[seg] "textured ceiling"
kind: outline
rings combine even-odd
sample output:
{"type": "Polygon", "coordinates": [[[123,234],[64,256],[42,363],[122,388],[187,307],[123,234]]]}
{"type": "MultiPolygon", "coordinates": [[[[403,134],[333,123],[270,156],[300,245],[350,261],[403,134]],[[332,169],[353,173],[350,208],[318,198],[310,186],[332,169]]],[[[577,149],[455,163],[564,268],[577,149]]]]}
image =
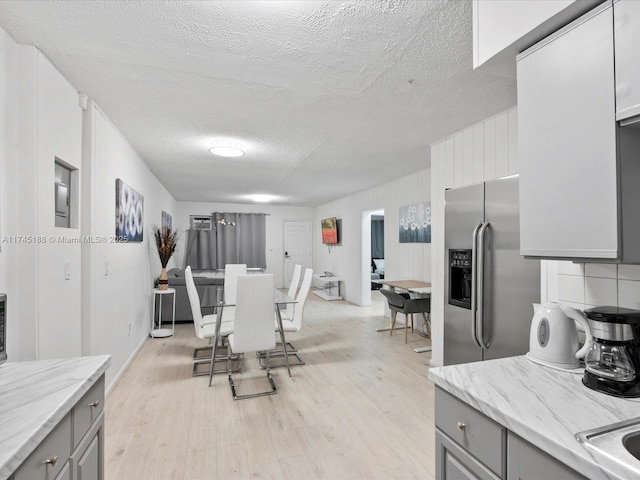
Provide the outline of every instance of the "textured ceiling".
{"type": "Polygon", "coordinates": [[[430,162],[429,144],[516,104],[515,81],[472,70],[472,0],[304,1],[0,1],[0,24],[17,42],[37,46],[79,91],[94,99],[177,200],[246,203],[250,194],[272,194],[275,204],[314,206],[426,168],[430,162]],[[217,139],[237,144],[247,152],[240,159],[224,159],[207,153],[217,139]]]}

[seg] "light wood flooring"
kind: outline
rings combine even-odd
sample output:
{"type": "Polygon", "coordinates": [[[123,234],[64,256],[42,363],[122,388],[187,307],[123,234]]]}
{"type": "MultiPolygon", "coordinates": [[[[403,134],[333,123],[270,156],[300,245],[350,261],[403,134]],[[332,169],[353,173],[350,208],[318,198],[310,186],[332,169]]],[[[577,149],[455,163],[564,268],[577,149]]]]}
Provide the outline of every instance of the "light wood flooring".
{"type": "MultiPolygon", "coordinates": [[[[302,331],[288,335],[306,361],[306,365],[293,367],[291,379],[284,368],[271,369],[279,394],[271,396],[233,401],[226,375],[215,375],[213,387],[208,388],[208,377],[191,377],[193,348],[207,345],[195,337],[192,324],[177,324],[175,337],[148,340],[106,400],[105,471],[107,480],[214,479],[434,479],[433,384],[426,378],[431,353],[415,353],[412,348],[430,345],[430,341],[416,331],[405,346],[402,324],[390,338],[389,332],[376,332],[375,328],[385,326],[383,297],[374,290],[372,307],[359,307],[343,301],[326,302],[311,293],[306,304],[302,331]]],[[[233,376],[239,393],[268,389],[268,383],[254,356],[248,354],[243,371],[233,376]]]]}

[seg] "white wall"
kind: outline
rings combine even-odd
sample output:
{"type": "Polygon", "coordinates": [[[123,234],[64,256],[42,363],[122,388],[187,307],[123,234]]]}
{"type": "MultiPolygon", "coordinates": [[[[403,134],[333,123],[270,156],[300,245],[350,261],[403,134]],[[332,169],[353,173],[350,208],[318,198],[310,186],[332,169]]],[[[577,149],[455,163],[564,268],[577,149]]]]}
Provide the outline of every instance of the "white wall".
{"type": "Polygon", "coordinates": [[[276,206],[264,204],[240,204],[197,202],[178,202],[176,214],[173,218],[173,225],[182,233],[176,252],[176,266],[184,267],[185,244],[184,246],[185,232],[189,227],[189,215],[209,215],[214,212],[261,213],[266,213],[266,250],[267,271],[274,274],[274,278],[277,286],[284,287],[284,234],[283,221],[288,220],[314,220],[314,209],[309,207],[276,206]]]}
{"type": "Polygon", "coordinates": [[[81,108],[77,91],[37,48],[17,44],[0,29],[0,138],[0,292],[8,293],[7,324],[7,351],[10,361],[17,361],[107,353],[112,355],[112,366],[107,372],[108,389],[146,338],[150,327],[153,282],[161,270],[150,227],[161,224],[161,210],[176,214],[176,202],[118,131],[92,102],[86,112],[81,108]],[[121,178],[144,196],[144,242],[136,244],[118,244],[108,242],[115,232],[115,178],[121,178]],[[54,165],[57,157],[79,171],[77,187],[79,217],[73,229],[54,227],[54,165]],[[106,243],[82,243],[83,236],[108,238],[106,243]],[[70,279],[65,279],[65,262],[70,264],[70,279]],[[106,276],[105,261],[110,265],[106,276]]]}
{"type": "Polygon", "coordinates": [[[477,30],[473,33],[477,35],[474,45],[474,68],[483,63],[518,40],[539,25],[568,7],[575,0],[538,0],[512,1],[506,2],[502,0],[473,0],[474,16],[477,22],[474,26],[477,30]]]}
{"type": "Polygon", "coordinates": [[[597,5],[602,0],[473,0],[473,66],[487,72],[512,78],[516,78],[515,56],[535,43],[570,22],[597,5]]]}
{"type": "Polygon", "coordinates": [[[37,77],[36,158],[36,181],[38,222],[37,235],[47,237],[47,242],[38,244],[37,286],[38,302],[36,321],[38,358],[56,358],[64,356],[77,356],[81,354],[81,245],[77,243],[67,243],[79,238],[80,228],[55,228],[54,186],[56,157],[77,170],[82,168],[82,110],[78,103],[78,93],[44,55],[37,51],[36,60],[37,77]],[[70,278],[65,279],[65,262],[70,266],[70,278]]]}
{"type": "Polygon", "coordinates": [[[431,318],[432,324],[432,342],[433,350],[431,364],[436,365],[443,365],[443,329],[445,258],[444,233],[444,193],[447,188],[461,187],[467,185],[518,173],[517,128],[517,110],[513,108],[459,132],[432,145],[431,156],[432,178],[432,241],[434,245],[432,252],[433,277],[431,318]]]}
{"type": "Polygon", "coordinates": [[[17,45],[3,30],[0,34],[2,62],[3,89],[0,93],[3,115],[1,134],[4,154],[0,160],[2,179],[0,190],[1,263],[0,290],[8,293],[7,324],[7,351],[11,361],[79,355],[81,351],[80,340],[81,299],[80,248],[79,244],[65,243],[61,238],[77,238],[80,230],[56,228],[54,218],[54,168],[56,156],[75,168],[81,168],[81,131],[82,111],[77,104],[77,93],[51,63],[36,48],[17,45]],[[65,261],[70,263],[71,278],[65,280],[64,271],[65,261]]]}
{"type": "Polygon", "coordinates": [[[385,279],[409,279],[431,281],[431,260],[432,244],[399,243],[399,208],[410,204],[431,201],[431,171],[426,169],[419,172],[349,196],[327,203],[316,208],[314,224],[316,228],[313,238],[314,251],[313,264],[315,272],[330,271],[344,279],[341,293],[346,300],[358,305],[364,305],[365,290],[370,290],[370,257],[363,258],[362,247],[363,214],[376,210],[384,210],[385,222],[385,279]],[[321,219],[335,216],[341,220],[340,245],[328,246],[322,244],[320,229],[321,219]]]}
{"type": "Polygon", "coordinates": [[[153,283],[161,269],[153,234],[153,227],[161,225],[161,211],[166,211],[175,217],[177,210],[176,202],[126,140],[112,124],[94,102],[90,100],[84,121],[85,143],[85,165],[82,182],[85,193],[83,199],[82,234],[94,238],[106,238],[106,242],[84,244],[82,253],[84,282],[83,305],[82,354],[108,354],[112,355],[112,365],[107,372],[107,386],[111,384],[148,336],[152,312],[153,283]],[[117,177],[144,196],[144,220],[143,243],[115,243],[111,239],[115,234],[115,185],[117,177]]]}
{"type": "Polygon", "coordinates": [[[0,83],[3,87],[0,91],[0,291],[8,294],[8,321],[7,336],[8,354],[10,359],[31,358],[35,357],[35,322],[16,322],[12,320],[20,310],[20,303],[18,299],[18,272],[19,256],[21,249],[18,245],[7,242],[7,236],[17,234],[18,230],[19,207],[18,184],[19,180],[18,149],[18,125],[21,121],[18,96],[18,87],[28,82],[18,77],[18,66],[19,46],[0,28],[0,83]]]}

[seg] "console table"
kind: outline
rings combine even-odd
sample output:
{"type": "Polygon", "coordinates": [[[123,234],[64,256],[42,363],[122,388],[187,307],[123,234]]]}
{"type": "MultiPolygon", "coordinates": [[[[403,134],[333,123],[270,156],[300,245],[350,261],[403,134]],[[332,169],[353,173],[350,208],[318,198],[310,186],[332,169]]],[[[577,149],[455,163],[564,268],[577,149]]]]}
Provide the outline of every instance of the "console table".
{"type": "Polygon", "coordinates": [[[342,300],[340,289],[340,283],[344,280],[340,277],[336,276],[314,275],[314,285],[320,289],[318,290],[314,290],[315,295],[328,301],[342,300]],[[335,295],[334,289],[337,290],[337,295],[335,295]]]}

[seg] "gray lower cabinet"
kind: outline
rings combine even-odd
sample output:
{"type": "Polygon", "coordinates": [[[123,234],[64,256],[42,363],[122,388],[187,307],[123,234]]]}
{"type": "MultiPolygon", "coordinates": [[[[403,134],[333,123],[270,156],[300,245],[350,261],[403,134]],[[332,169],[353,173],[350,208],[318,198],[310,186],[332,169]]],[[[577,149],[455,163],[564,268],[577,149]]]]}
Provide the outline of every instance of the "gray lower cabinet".
{"type": "Polygon", "coordinates": [[[506,443],[506,429],[497,423],[440,388],[436,388],[435,397],[437,457],[436,463],[437,479],[497,479],[504,478],[506,467],[505,457],[506,443]]]}
{"type": "Polygon", "coordinates": [[[55,480],[72,480],[71,473],[69,466],[69,462],[65,463],[63,467],[58,475],[55,480]]]}
{"type": "MultiPolygon", "coordinates": [[[[14,474],[13,480],[49,480],[57,478],[60,473],[66,470],[68,476],[68,468],[66,468],[66,463],[71,451],[71,415],[69,412],[36,448],[22,464],[14,474]]],[[[64,475],[60,478],[66,478],[64,475]]]]}
{"type": "Polygon", "coordinates": [[[435,397],[436,454],[436,480],[538,480],[542,479],[565,480],[586,480],[586,478],[556,459],[521,438],[460,400],[436,386],[435,397]]]}
{"type": "Polygon", "coordinates": [[[73,474],[73,480],[96,480],[104,478],[104,428],[103,413],[100,414],[92,426],[69,459],[70,467],[73,474]]]}
{"type": "Polygon", "coordinates": [[[436,428],[436,478],[450,480],[498,480],[499,478],[475,458],[457,444],[451,440],[439,430],[436,428]]]}
{"type": "Polygon", "coordinates": [[[52,430],[13,474],[11,480],[102,480],[104,476],[104,416],[103,412],[105,379],[103,374],[87,392],[52,430]]]}
{"type": "Polygon", "coordinates": [[[586,478],[564,464],[509,431],[507,443],[507,480],[536,480],[543,479],[566,480],[588,480],[586,478]]]}

